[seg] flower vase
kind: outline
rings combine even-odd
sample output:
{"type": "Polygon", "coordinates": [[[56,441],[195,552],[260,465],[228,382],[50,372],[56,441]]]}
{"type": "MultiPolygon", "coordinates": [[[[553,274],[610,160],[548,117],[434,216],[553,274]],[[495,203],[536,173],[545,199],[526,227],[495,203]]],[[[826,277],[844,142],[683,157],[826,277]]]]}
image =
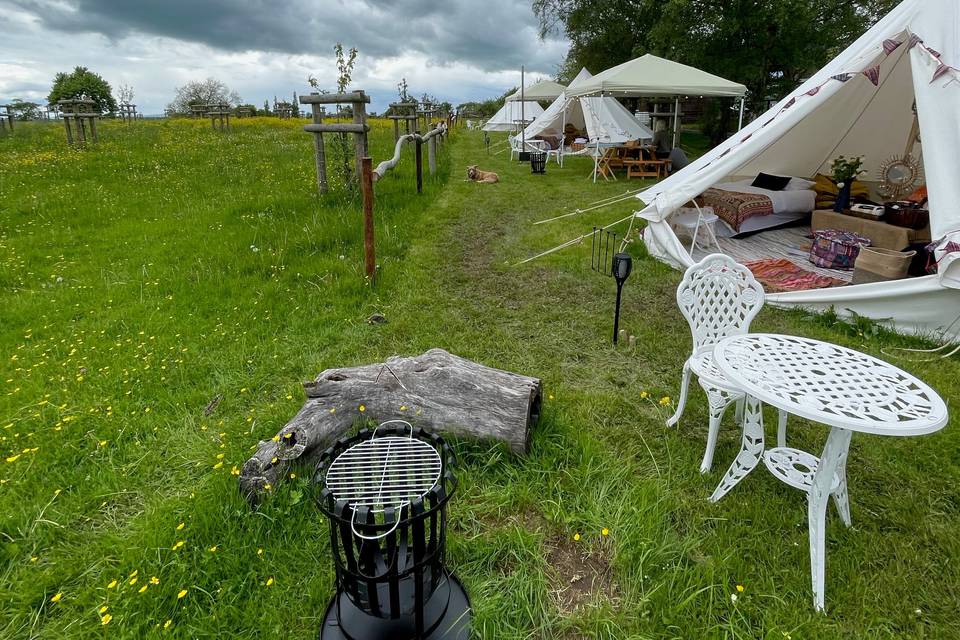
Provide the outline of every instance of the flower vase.
{"type": "Polygon", "coordinates": [[[847,181],[840,187],[837,196],[834,207],[834,211],[842,213],[849,208],[850,203],[852,186],[851,181],[847,181]]]}

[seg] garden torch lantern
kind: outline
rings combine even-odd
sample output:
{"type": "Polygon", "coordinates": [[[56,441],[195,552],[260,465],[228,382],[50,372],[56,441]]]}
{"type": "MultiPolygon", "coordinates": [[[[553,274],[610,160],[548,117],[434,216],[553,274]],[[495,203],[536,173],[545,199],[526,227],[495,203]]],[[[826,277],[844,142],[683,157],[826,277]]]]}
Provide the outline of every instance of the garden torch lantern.
{"type": "Polygon", "coordinates": [[[613,343],[617,345],[618,339],[619,323],[621,303],[621,296],[623,284],[629,276],[632,270],[632,259],[630,255],[626,253],[620,252],[613,256],[611,268],[611,273],[615,280],[617,285],[617,290],[615,312],[613,335],[613,343]]]}
{"type": "Polygon", "coordinates": [[[462,584],[444,567],[447,517],[446,505],[458,485],[453,472],[456,462],[453,452],[441,438],[398,419],[338,441],[322,455],[314,479],[321,487],[317,506],[329,521],[331,551],[334,557],[337,592],[327,609],[320,635],[321,640],[468,640],[470,624],[470,604],[462,584]]]}

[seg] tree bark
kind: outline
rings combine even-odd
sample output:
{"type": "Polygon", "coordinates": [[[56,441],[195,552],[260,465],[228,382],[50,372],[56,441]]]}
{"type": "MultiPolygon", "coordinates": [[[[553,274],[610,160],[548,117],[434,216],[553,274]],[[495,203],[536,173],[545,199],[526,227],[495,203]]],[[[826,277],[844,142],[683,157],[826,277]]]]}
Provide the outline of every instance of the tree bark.
{"type": "Polygon", "coordinates": [[[285,470],[291,463],[314,464],[321,452],[350,429],[358,420],[378,422],[401,419],[429,430],[451,434],[456,437],[503,441],[518,455],[529,450],[531,428],[539,420],[543,387],[539,379],[491,368],[451,354],[441,349],[432,349],[419,356],[390,358],[386,362],[347,368],[328,369],[304,385],[307,399],[300,411],[270,440],[261,442],[253,456],[243,465],[239,479],[242,492],[254,506],[269,486],[274,486],[285,477],[285,470]]]}

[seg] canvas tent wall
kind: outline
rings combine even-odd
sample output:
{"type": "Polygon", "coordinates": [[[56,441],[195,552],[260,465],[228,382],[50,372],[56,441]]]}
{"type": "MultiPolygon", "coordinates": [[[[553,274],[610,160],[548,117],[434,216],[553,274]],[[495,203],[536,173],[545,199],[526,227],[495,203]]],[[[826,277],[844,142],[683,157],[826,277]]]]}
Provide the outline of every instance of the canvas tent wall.
{"type": "MultiPolygon", "coordinates": [[[[652,140],[653,132],[639,123],[629,111],[614,98],[597,96],[576,98],[569,97],[565,94],[559,97],[524,130],[525,139],[531,139],[537,137],[562,137],[567,123],[571,124],[581,131],[586,131],[588,141],[593,144],[620,144],[634,140],[652,140]]],[[[583,68],[569,88],[574,87],[592,76],[583,68]]]]}
{"type": "MultiPolygon", "coordinates": [[[[867,168],[875,172],[884,158],[903,151],[913,120],[911,105],[916,100],[929,201],[932,234],[935,240],[960,234],[960,105],[960,3],[955,0],[905,0],[845,51],[778,104],[735,135],[682,170],[637,196],[647,205],[637,214],[649,222],[643,236],[652,255],[683,268],[693,262],[667,223],[670,214],[709,187],[734,177],[753,176],[759,171],[804,176],[823,172],[836,155],[867,155],[867,168]]],[[[960,292],[960,265],[951,253],[943,258],[938,275],[906,280],[768,295],[769,303],[819,310],[833,308],[840,314],[857,314],[892,323],[899,329],[913,333],[935,333],[941,330],[960,337],[960,292]]]]}
{"type": "Polygon", "coordinates": [[[548,80],[542,80],[530,86],[525,88],[522,94],[519,90],[506,98],[506,102],[513,102],[522,100],[543,101],[552,101],[564,93],[566,87],[558,83],[548,80]]]}
{"type": "Polygon", "coordinates": [[[496,114],[487,121],[482,128],[484,131],[499,132],[511,132],[517,130],[522,120],[529,122],[541,114],[544,110],[537,102],[529,101],[506,102],[496,114]]]}

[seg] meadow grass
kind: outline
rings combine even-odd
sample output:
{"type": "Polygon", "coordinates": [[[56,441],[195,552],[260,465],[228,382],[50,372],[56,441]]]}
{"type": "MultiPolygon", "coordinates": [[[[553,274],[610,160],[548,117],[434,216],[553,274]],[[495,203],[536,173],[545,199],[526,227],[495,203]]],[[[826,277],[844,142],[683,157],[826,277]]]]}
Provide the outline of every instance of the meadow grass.
{"type": "MultiPolygon", "coordinates": [[[[451,505],[450,564],[468,586],[477,638],[937,638],[959,636],[958,443],[954,425],[923,439],[854,436],[848,467],[854,527],[846,530],[831,511],[827,537],[827,615],[812,611],[804,497],[760,469],[715,506],[705,500],[738,449],[739,432],[727,419],[711,474],[698,474],[707,424],[706,401],[696,388],[679,429],[666,429],[690,335],[672,299],[680,274],[646,256],[639,242],[629,246],[638,261],[626,288],[622,326],[637,337],[636,348],[610,346],[613,282],[589,269],[589,244],[517,267],[519,260],[631,212],[632,202],[537,227],[532,222],[638,186],[637,182],[588,183],[588,161],[576,158],[537,177],[502,153],[487,156],[479,133],[457,131],[442,153],[440,175],[417,197],[407,154],[398,174],[377,184],[378,281],[372,286],[362,278],[359,205],[337,186],[329,197],[316,197],[310,139],[292,123],[252,119],[223,136],[196,121],[104,125],[100,145],[66,151],[57,127],[24,127],[0,142],[0,346],[0,418],[3,567],[0,582],[0,636],[14,638],[156,637],[313,637],[334,587],[325,525],[311,503],[306,468],[275,488],[260,510],[252,513],[238,495],[234,473],[258,441],[275,433],[303,403],[299,382],[328,367],[360,364],[438,346],[486,364],[544,378],[546,406],[528,457],[514,457],[499,445],[457,441],[461,486],[451,505]],[[499,171],[500,185],[477,185],[461,180],[466,165],[499,171]],[[219,393],[225,397],[209,417],[203,408],[219,393]],[[364,322],[373,311],[386,315],[383,326],[364,322]]],[[[918,341],[801,313],[764,309],[754,328],[823,338],[887,357],[931,383],[953,406],[957,362],[915,363],[892,350],[918,341]]],[[[787,433],[791,444],[819,453],[827,430],[796,418],[787,433]]],[[[370,142],[375,161],[390,154],[391,133],[380,123],[370,142]]]]}

